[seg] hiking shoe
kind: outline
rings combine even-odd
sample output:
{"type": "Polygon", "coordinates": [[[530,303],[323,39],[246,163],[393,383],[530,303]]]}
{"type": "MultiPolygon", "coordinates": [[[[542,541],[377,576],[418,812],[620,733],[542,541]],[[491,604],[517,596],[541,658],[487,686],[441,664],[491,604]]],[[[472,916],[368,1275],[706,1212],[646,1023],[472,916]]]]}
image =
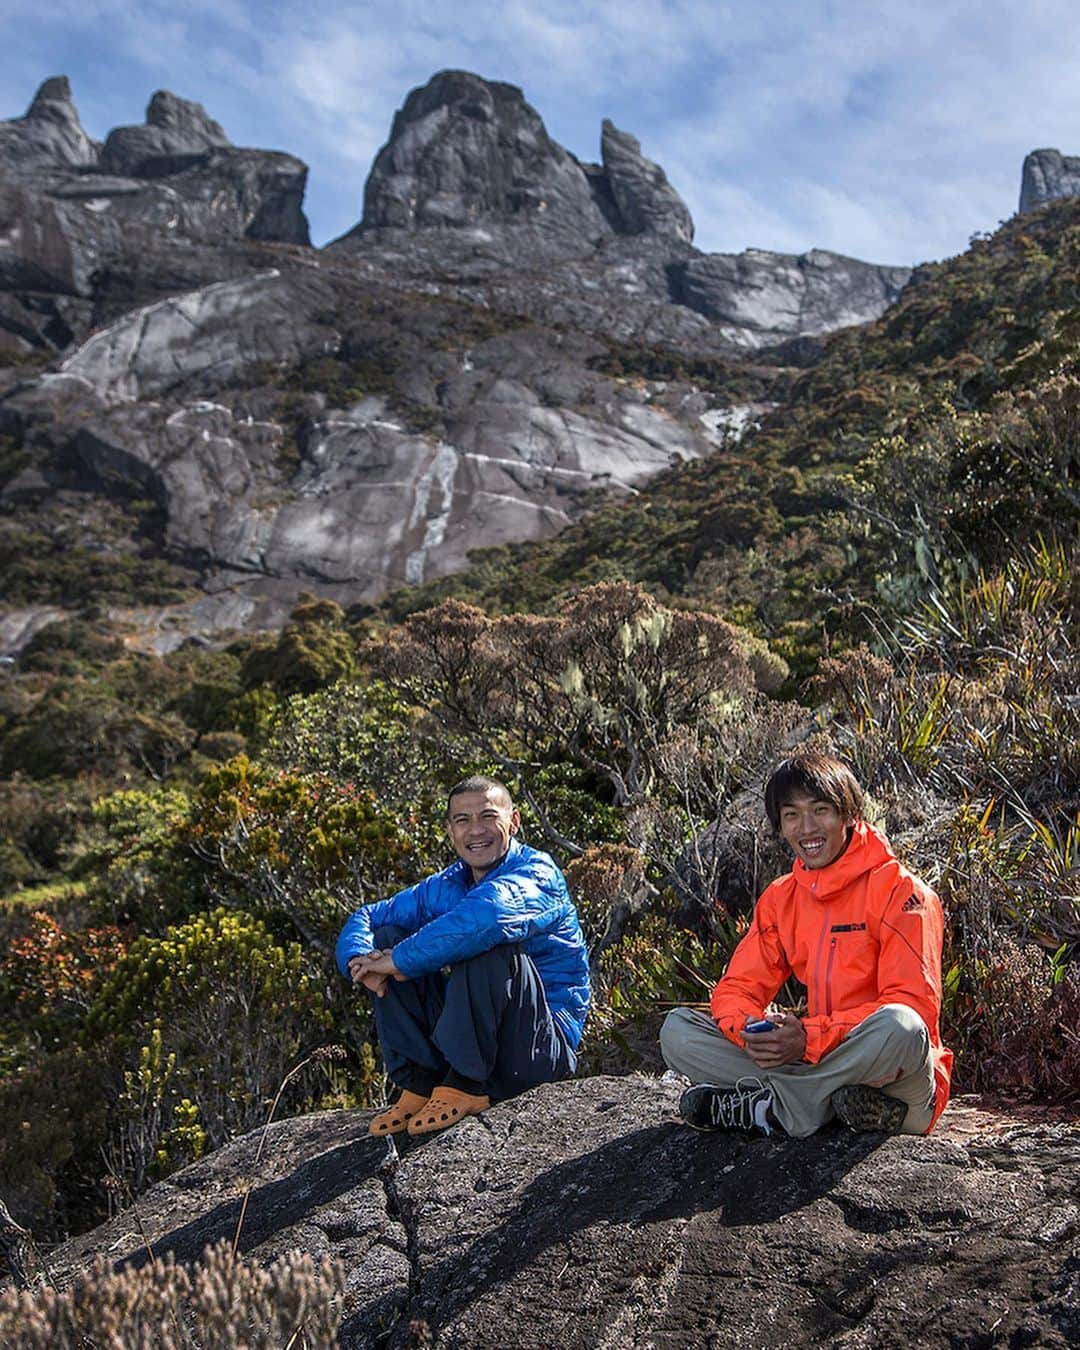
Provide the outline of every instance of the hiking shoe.
{"type": "Polygon", "coordinates": [[[837,1116],[849,1129],[859,1132],[880,1132],[888,1134],[899,1133],[907,1114],[908,1105],[876,1088],[861,1084],[851,1084],[840,1088],[831,1095],[831,1104],[837,1116]]]}
{"type": "Polygon", "coordinates": [[[683,1093],[679,1105],[679,1112],[685,1122],[696,1129],[709,1131],[718,1130],[772,1133],[768,1113],[773,1101],[771,1091],[757,1080],[743,1080],[734,1088],[705,1084],[693,1085],[683,1093]]]}

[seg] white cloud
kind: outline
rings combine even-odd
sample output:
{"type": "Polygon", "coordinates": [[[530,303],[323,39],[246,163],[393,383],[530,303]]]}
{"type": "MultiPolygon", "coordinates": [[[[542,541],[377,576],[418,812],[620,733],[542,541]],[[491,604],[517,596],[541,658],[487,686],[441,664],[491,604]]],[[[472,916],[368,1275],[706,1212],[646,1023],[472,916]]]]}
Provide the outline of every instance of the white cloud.
{"type": "Polygon", "coordinates": [[[934,2],[882,0],[581,0],[374,0],[311,7],[294,0],[192,0],[181,10],[167,0],[52,0],[6,0],[5,48],[0,52],[0,116],[21,114],[41,78],[63,71],[71,75],[83,120],[95,136],[140,117],[152,90],[163,86],[203,103],[236,142],[290,150],[311,164],[310,197],[317,238],[341,231],[358,218],[363,178],[407,92],[442,67],[461,67],[518,84],[557,138],[580,156],[595,157],[603,115],[637,136],[691,205],[703,248],[767,246],[796,251],[819,245],[883,261],[914,261],[961,249],[972,231],[992,227],[1015,208],[1022,154],[1042,144],[1080,152],[1080,92],[1071,57],[1080,38],[1080,10],[1064,0],[934,2]]]}

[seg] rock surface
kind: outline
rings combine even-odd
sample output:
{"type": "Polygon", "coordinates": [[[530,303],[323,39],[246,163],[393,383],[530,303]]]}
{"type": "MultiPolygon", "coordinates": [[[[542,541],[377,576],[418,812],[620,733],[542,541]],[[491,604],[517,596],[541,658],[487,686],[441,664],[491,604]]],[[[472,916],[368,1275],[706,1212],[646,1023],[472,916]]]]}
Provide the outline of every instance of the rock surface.
{"type": "MultiPolygon", "coordinates": [[[[161,90],[151,99],[145,126],[120,128],[111,133],[103,147],[83,132],[66,77],[53,77],[42,84],[25,116],[0,123],[0,285],[32,312],[31,292],[56,292],[99,301],[122,284],[134,272],[159,274],[148,290],[195,284],[211,271],[217,278],[237,269],[237,259],[225,245],[241,239],[270,240],[307,245],[310,236],[301,207],[307,172],[305,164],[288,154],[236,148],[200,107],[161,90]],[[189,252],[220,250],[215,259],[182,257],[185,245],[189,252]]],[[[0,314],[0,329],[19,332],[0,314]]]]}
{"type": "Polygon", "coordinates": [[[106,172],[128,177],[158,177],[181,171],[216,148],[230,147],[231,143],[218,123],[209,118],[200,104],[184,100],[167,91],[159,91],[151,97],[144,125],[117,128],[109,133],[101,154],[100,167],[106,172]]]}
{"type": "Polygon", "coordinates": [[[737,345],[754,348],[797,336],[812,336],[867,321],[881,313],[896,300],[911,275],[911,268],[877,266],[819,249],[795,256],[751,249],[739,255],[713,254],[690,259],[681,269],[677,283],[677,295],[686,304],[715,322],[721,334],[737,345]]]}
{"type": "MultiPolygon", "coordinates": [[[[284,454],[288,434],[281,415],[256,417],[228,390],[206,398],[202,382],[241,379],[269,357],[287,365],[341,346],[341,335],[299,317],[334,303],[334,289],[319,275],[308,276],[304,289],[275,273],[225,284],[141,310],[94,336],[44,382],[50,399],[66,388],[76,456],[91,481],[103,490],[139,487],[164,508],[168,549],[219,568],[337,586],[343,599],[375,598],[391,587],[460,568],[472,547],[550,536],[569,521],[601,486],[626,492],[675,460],[696,458],[710,450],[709,428],[677,421],[658,397],[588,372],[589,345],[536,330],[489,339],[458,355],[426,352],[417,333],[416,354],[401,376],[438,409],[444,433],[417,432],[385,397],[358,394],[350,405],[313,407],[300,432],[300,461],[295,465],[284,454]]],[[[10,407],[30,419],[40,405],[40,390],[12,399],[10,407]]]]}
{"type": "Polygon", "coordinates": [[[463,71],[443,71],[411,93],[395,117],[389,141],[378,154],[365,188],[363,229],[449,227],[541,217],[546,225],[591,239],[608,229],[577,160],[549,137],[541,119],[516,86],[485,80],[463,71]]]}
{"type": "Polygon", "coordinates": [[[642,332],[641,305],[663,313],[653,319],[652,340],[756,348],[877,318],[900,293],[912,269],[882,267],[818,250],[796,257],[753,249],[741,255],[703,255],[690,247],[695,228],[688,209],[659,166],[643,156],[637,139],[604,120],[601,137],[602,165],[582,164],[550,139],[541,119],[517,88],[458,71],[444,71],[408,96],[367,180],[363,221],[333,246],[379,257],[403,274],[436,275],[460,285],[483,286],[486,301],[515,312],[542,313],[546,320],[620,332],[609,311],[623,306],[637,336],[642,332]],[[710,321],[701,325],[686,308],[710,321]]]}
{"type": "Polygon", "coordinates": [[[1028,154],[1023,163],[1020,199],[1018,209],[1022,213],[1036,209],[1047,202],[1062,198],[1080,196],[1080,157],[1063,155],[1057,149],[1039,149],[1028,154]]]}
{"type": "Polygon", "coordinates": [[[85,133],[73,102],[70,83],[66,75],[46,79],[39,88],[24,116],[0,123],[0,157],[7,169],[26,174],[36,168],[68,168],[76,170],[95,166],[102,147],[85,133]]]}
{"type": "Polygon", "coordinates": [[[404,1141],[400,1153],[366,1134],[367,1114],[334,1112],[274,1124],[256,1168],[257,1131],[152,1188],[138,1205],[52,1254],[53,1277],[66,1283],[98,1251],[121,1263],[146,1260],[140,1225],[157,1251],[193,1261],[207,1243],[234,1235],[244,1187],[252,1189],[239,1245],[265,1263],[293,1247],[344,1262],[348,1292],[342,1346],[528,1347],[727,1346],[1068,1346],[1080,1335],[1080,1218],[1075,1171],[1080,1134],[1077,1124],[1024,1124],[958,1103],[930,1138],[859,1136],[832,1128],[807,1141],[696,1134],[675,1121],[678,1086],[666,1080],[596,1078],[542,1088],[426,1141],[404,1141]]]}

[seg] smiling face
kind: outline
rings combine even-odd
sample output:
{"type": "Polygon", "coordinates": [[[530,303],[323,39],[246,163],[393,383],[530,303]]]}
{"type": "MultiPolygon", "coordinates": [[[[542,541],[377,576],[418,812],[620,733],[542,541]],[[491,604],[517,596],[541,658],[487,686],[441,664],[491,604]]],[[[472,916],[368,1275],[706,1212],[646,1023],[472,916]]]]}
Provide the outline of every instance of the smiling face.
{"type": "Polygon", "coordinates": [[[503,789],[490,788],[485,791],[471,791],[458,794],[451,798],[447,825],[450,841],[456,854],[471,868],[474,880],[479,881],[499,863],[507,851],[510,840],[520,829],[520,815],[503,789]]]}
{"type": "Polygon", "coordinates": [[[797,857],[810,869],[821,869],[836,860],[846,848],[853,826],[831,802],[807,795],[793,794],[780,805],[779,816],[780,833],[797,857]]]}

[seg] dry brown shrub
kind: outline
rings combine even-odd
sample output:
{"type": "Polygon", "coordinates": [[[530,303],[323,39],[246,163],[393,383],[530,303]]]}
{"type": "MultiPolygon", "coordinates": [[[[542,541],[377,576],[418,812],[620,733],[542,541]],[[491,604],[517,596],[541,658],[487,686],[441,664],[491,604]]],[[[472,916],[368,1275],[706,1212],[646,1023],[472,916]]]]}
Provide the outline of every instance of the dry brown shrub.
{"type": "Polygon", "coordinates": [[[1056,983],[1046,953],[1034,943],[1022,944],[1009,937],[999,937],[993,963],[981,967],[979,981],[965,983],[949,1003],[945,1034],[959,1055],[956,1079],[962,1089],[1020,1098],[1065,1103],[1080,1101],[1080,974],[1069,968],[1056,983]]]}
{"type": "Polygon", "coordinates": [[[342,1266],[325,1258],[320,1264],[301,1251],[288,1252],[265,1269],[234,1255],[226,1242],[207,1249],[201,1262],[190,1271],[169,1256],[137,1268],[128,1266],[116,1271],[102,1254],[69,1289],[9,1290],[0,1299],[0,1345],[16,1350],[174,1350],[308,1350],[327,1350],[336,1344],[344,1285],[342,1266]]]}
{"type": "Polygon", "coordinates": [[[653,891],[645,876],[647,860],[637,849],[621,844],[603,844],[586,849],[582,855],[569,861],[564,869],[593,959],[620,938],[630,916],[644,907],[653,891]]]}
{"type": "Polygon", "coordinates": [[[656,750],[679,725],[697,725],[721,698],[749,697],[757,690],[775,690],[787,669],[760,641],[711,614],[666,609],[640,587],[620,583],[593,586],[569,598],[556,617],[514,614],[490,618],[475,608],[453,600],[410,618],[402,626],[366,648],[363,655],[385,679],[409,681],[453,729],[467,734],[484,754],[520,771],[555,737],[569,758],[610,781],[616,804],[623,805],[651,791],[659,774],[656,750]]]}

